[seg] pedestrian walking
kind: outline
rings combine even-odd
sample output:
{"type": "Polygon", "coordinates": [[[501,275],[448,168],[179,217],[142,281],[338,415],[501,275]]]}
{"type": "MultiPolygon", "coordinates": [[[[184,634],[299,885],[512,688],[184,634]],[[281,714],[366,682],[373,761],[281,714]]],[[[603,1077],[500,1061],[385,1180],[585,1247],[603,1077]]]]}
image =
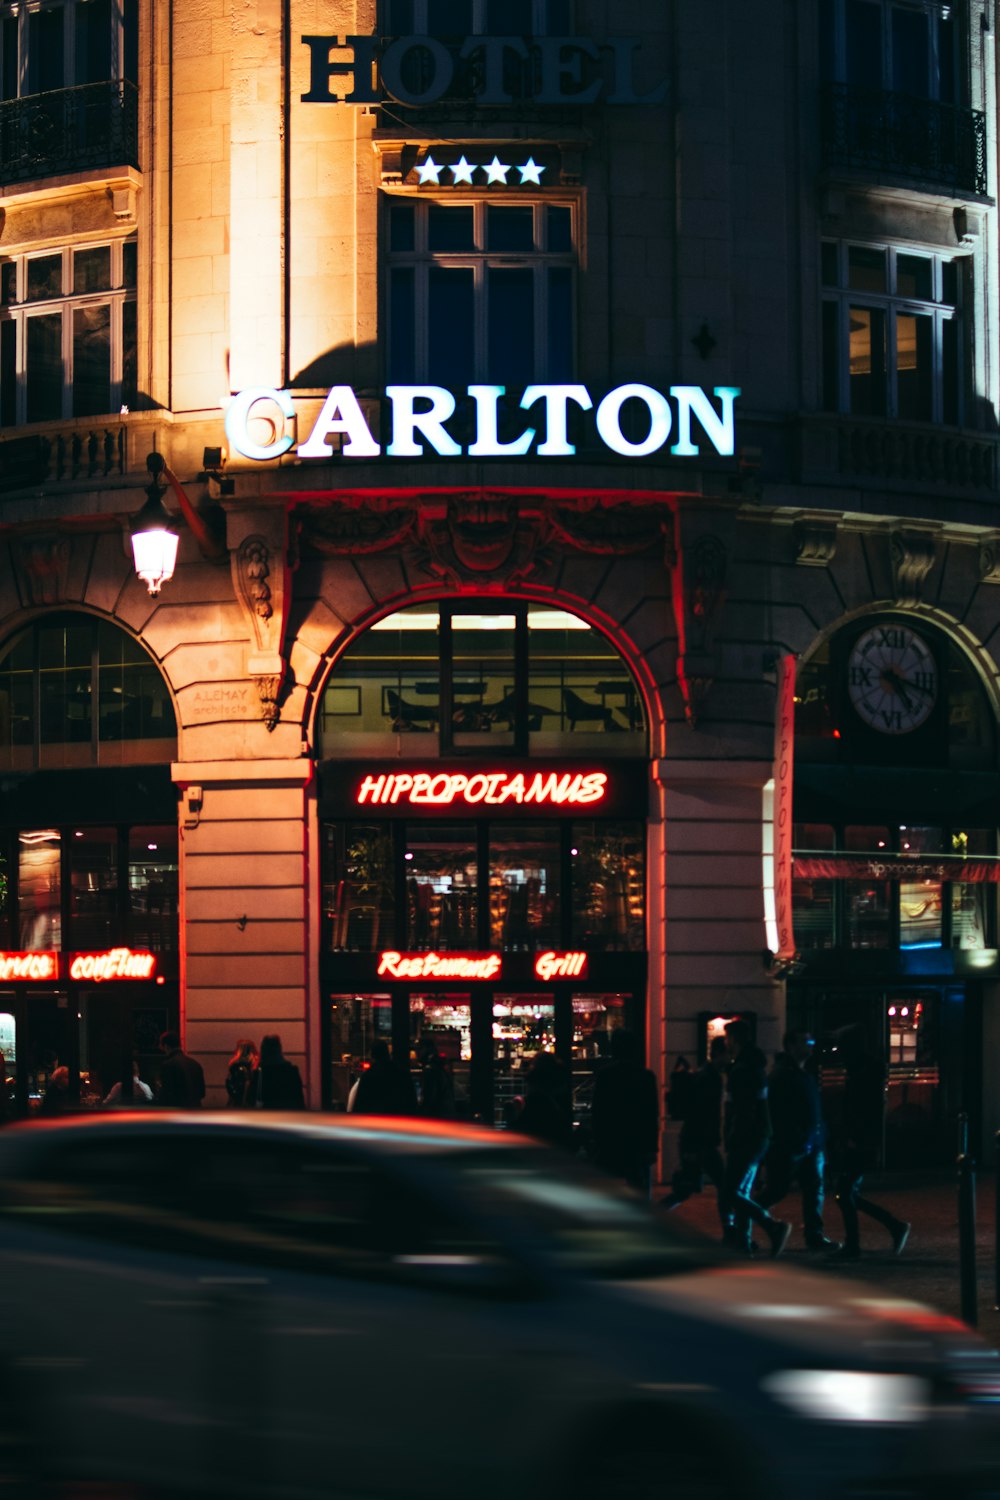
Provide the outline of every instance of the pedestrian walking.
{"type": "Polygon", "coordinates": [[[570,1081],[565,1064],[552,1053],[542,1051],[535,1056],[528,1070],[526,1094],[523,1105],[513,1124],[513,1128],[536,1139],[567,1150],[573,1149],[572,1097],[570,1081]]]}
{"type": "Polygon", "coordinates": [[[284,1056],[280,1036],[273,1034],[262,1037],[258,1065],[249,1082],[245,1101],[247,1107],[272,1110],[300,1110],[305,1108],[303,1085],[298,1067],[284,1056]]]}
{"type": "Polygon", "coordinates": [[[241,1108],[245,1107],[249,1084],[259,1063],[259,1054],[255,1043],[250,1039],[242,1039],[237,1041],[234,1053],[229,1063],[225,1083],[227,1098],[227,1106],[231,1108],[241,1108]]]}
{"type": "Polygon", "coordinates": [[[869,1052],[863,1028],[853,1024],[836,1033],[836,1044],[845,1068],[845,1081],[833,1138],[836,1179],[836,1197],[844,1223],[844,1241],[836,1257],[845,1260],[857,1260],[861,1256],[859,1214],[872,1218],[888,1231],[894,1255],[901,1253],[911,1232],[910,1224],[861,1194],[863,1175],[877,1164],[882,1138],[884,1114],[885,1074],[882,1062],[869,1052]]]}
{"type": "Polygon", "coordinates": [[[691,1075],[684,1093],[683,1117],[679,1139],[680,1165],[672,1176],[670,1193],[660,1202],[669,1211],[701,1191],[706,1177],[714,1184],[723,1231],[728,1226],[723,1191],[725,1168],[721,1152],[722,1124],[722,1108],[725,1088],[728,1051],[725,1036],[712,1037],[707,1063],[691,1075]]]}
{"type": "Polygon", "coordinates": [[[197,1061],[183,1051],[178,1033],[166,1030],[160,1037],[159,1048],[166,1058],[161,1066],[158,1102],[163,1106],[180,1109],[196,1109],[201,1107],[205,1094],[205,1083],[203,1069],[197,1061]]]}
{"type": "Polygon", "coordinates": [[[394,1064],[389,1046],[384,1040],[378,1039],[372,1043],[369,1067],[361,1073],[349,1097],[348,1110],[352,1113],[396,1116],[414,1114],[416,1110],[415,1092],[408,1072],[404,1073],[394,1064]]]}
{"type": "Polygon", "coordinates": [[[762,1207],[769,1209],[784,1199],[796,1181],[801,1195],[805,1241],[809,1250],[830,1251],[839,1249],[839,1243],[827,1237],[823,1222],[825,1157],[824,1150],[826,1133],[818,1080],[811,1066],[814,1039],[807,1030],[790,1030],[784,1034],[782,1052],[778,1054],[768,1080],[768,1102],[772,1128],[772,1138],[765,1162],[765,1188],[757,1197],[762,1207]]]}
{"type": "Polygon", "coordinates": [[[751,1221],[762,1229],[767,1236],[772,1258],[782,1254],[791,1233],[791,1224],[773,1218],[752,1195],[758,1169],[765,1156],[771,1139],[766,1060],[764,1053],[753,1043],[749,1023],[740,1018],[727,1024],[725,1030],[730,1060],[726,1128],[726,1167],[723,1190],[728,1240],[739,1253],[752,1254],[751,1221]]]}
{"type": "Polygon", "coordinates": [[[658,1087],[655,1075],[642,1064],[638,1039],[630,1031],[619,1029],[611,1033],[609,1062],[595,1074],[591,1112],[592,1149],[595,1162],[610,1174],[620,1178],[647,1197],[650,1186],[650,1169],[656,1158],[659,1130],[658,1087]]]}

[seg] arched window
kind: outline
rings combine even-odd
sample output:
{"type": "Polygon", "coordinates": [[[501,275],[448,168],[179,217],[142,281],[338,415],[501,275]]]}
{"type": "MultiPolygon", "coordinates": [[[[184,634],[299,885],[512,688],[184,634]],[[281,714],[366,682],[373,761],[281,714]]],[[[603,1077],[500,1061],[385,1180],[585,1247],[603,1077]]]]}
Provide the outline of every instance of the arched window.
{"type": "Polygon", "coordinates": [[[141,645],[115,625],[84,614],[62,613],[40,618],[0,648],[0,769],[17,771],[168,762],[176,756],[176,720],[167,687],[157,665],[141,645]]]}
{"type": "Polygon", "coordinates": [[[404,608],[374,625],[345,652],[333,671],[322,696],[318,728],[319,753],[323,758],[355,756],[361,752],[455,753],[572,754],[600,749],[602,755],[640,756],[646,749],[645,719],[640,695],[627,667],[612,644],[580,618],[560,609],[504,599],[484,599],[422,604],[404,608]]]}

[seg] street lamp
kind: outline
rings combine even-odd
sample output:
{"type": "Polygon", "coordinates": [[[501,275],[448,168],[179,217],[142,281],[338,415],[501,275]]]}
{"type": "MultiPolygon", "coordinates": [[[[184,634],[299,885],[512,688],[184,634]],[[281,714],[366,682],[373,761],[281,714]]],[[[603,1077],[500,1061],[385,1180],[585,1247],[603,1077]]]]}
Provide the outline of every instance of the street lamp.
{"type": "Polygon", "coordinates": [[[147,500],[133,520],[131,531],[131,541],[136,574],[147,584],[150,595],[157,595],[163,582],[170,580],[174,574],[179,540],[179,535],[163,505],[163,490],[158,482],[162,473],[173,490],[185,519],[206,559],[217,563],[229,556],[217,528],[197,512],[180,484],[159,453],[153,452],[147,456],[146,465],[152,477],[146,491],[147,500]]]}

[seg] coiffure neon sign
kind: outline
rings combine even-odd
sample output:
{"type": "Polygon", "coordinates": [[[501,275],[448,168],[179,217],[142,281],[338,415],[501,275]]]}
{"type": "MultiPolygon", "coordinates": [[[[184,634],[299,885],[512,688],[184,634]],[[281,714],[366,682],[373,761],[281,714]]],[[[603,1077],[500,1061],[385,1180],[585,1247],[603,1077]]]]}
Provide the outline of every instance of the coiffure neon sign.
{"type": "MultiPolygon", "coordinates": [[[[502,970],[502,955],[496,952],[484,954],[470,953],[439,953],[432,951],[407,954],[387,949],[379,955],[377,974],[381,978],[402,979],[447,979],[487,981],[500,978],[502,970]]],[[[580,951],[560,953],[551,950],[537,956],[534,963],[534,974],[543,981],[583,977],[587,968],[587,953],[580,951]]]]}
{"type": "Polygon", "coordinates": [[[155,976],[157,961],[155,954],[120,947],[105,951],[64,954],[57,951],[40,951],[0,952],[0,981],[50,982],[65,978],[98,982],[109,980],[149,980],[155,976]]]}
{"type": "Polygon", "coordinates": [[[512,774],[507,772],[451,773],[446,772],[391,772],[364,776],[356,793],[356,805],[451,805],[457,802],[472,805],[501,806],[510,802],[520,805],[589,805],[601,802],[606,797],[608,777],[604,772],[512,774]]]}
{"type": "MultiPolygon", "coordinates": [[[[573,456],[577,451],[568,434],[570,408],[593,412],[597,434],[610,451],[630,459],[643,458],[664,448],[673,432],[676,438],[669,451],[675,457],[698,457],[701,448],[692,438],[692,416],[698,421],[711,447],[722,457],[732,457],[735,447],[734,403],[741,389],[721,386],[712,388],[719,410],[703,387],[670,386],[669,397],[651,386],[634,382],[611,389],[596,405],[585,385],[528,385],[518,403],[525,412],[537,407],[545,433],[539,442],[538,428],[529,425],[519,436],[502,442],[498,435],[498,403],[507,391],[503,385],[469,385],[465,392],[475,407],[475,440],[463,447],[444,425],[456,414],[457,398],[450,390],[434,385],[389,385],[384,391],[391,408],[391,439],[384,451],[387,457],[422,458],[428,451],[440,457],[511,458],[533,454],[539,458],[573,456]],[[626,402],[637,402],[647,410],[649,427],[646,437],[632,442],[621,431],[621,414],[626,402]]],[[[292,449],[296,440],[282,428],[296,417],[291,391],[255,386],[234,395],[226,410],[225,429],[230,448],[256,462],[280,458],[292,449]],[[266,441],[255,440],[250,431],[251,418],[266,415],[255,407],[276,407],[283,421],[270,420],[266,441]]],[[[332,386],[307,440],[296,448],[298,458],[328,460],[333,454],[329,439],[340,438],[339,454],[347,458],[371,459],[382,455],[352,386],[332,386]]]]}
{"type": "Polygon", "coordinates": [[[532,105],[589,104],[601,99],[604,104],[657,104],[665,98],[667,85],[663,82],[639,96],[633,86],[633,55],[640,44],[638,37],[613,37],[603,44],[578,36],[525,37],[472,35],[450,44],[429,35],[410,35],[393,38],[348,35],[341,41],[337,35],[304,35],[300,40],[310,51],[310,85],[301,102],[378,104],[386,95],[411,107],[434,103],[448,93],[486,105],[532,105]],[[504,84],[512,56],[527,64],[517,75],[535,86],[515,97],[504,84]],[[332,60],[332,51],[353,50],[352,60],[332,60]],[[334,75],[346,75],[345,84],[335,91],[330,85],[334,75]],[[600,67],[604,53],[609,66],[600,67]]]}

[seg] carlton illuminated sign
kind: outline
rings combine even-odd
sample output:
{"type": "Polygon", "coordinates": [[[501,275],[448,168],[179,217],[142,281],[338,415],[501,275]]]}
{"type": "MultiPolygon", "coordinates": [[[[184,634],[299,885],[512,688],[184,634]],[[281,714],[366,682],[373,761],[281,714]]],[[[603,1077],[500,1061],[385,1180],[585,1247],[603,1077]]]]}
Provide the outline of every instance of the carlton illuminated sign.
{"type": "Polygon", "coordinates": [[[386,95],[407,106],[423,106],[445,97],[473,99],[477,105],[584,105],[599,101],[611,105],[660,103],[667,95],[664,81],[643,95],[636,94],[633,83],[633,55],[641,43],[634,37],[612,37],[602,44],[581,36],[524,37],[513,35],[470,35],[449,44],[433,36],[415,34],[386,39],[371,35],[304,35],[300,39],[310,52],[310,85],[301,102],[379,104],[386,95]],[[508,87],[512,59],[521,85],[516,95],[508,87]],[[331,53],[351,49],[352,60],[333,60],[331,53]],[[331,88],[331,79],[345,74],[343,87],[331,88]]]}
{"type": "Polygon", "coordinates": [[[110,980],[149,980],[156,975],[157,955],[124,947],[118,947],[110,950],[64,954],[57,951],[38,951],[0,952],[0,981],[7,982],[19,980],[33,982],[55,981],[61,978],[99,982],[110,980]]]}
{"type": "Polygon", "coordinates": [[[449,806],[454,804],[500,806],[510,803],[533,806],[549,804],[586,806],[599,803],[606,797],[608,777],[604,772],[579,772],[575,773],[539,772],[532,774],[500,772],[455,773],[416,772],[389,772],[364,776],[356,793],[356,805],[426,805],[449,806]]]}
{"type": "MultiPolygon", "coordinates": [[[[570,411],[593,412],[597,435],[609,450],[628,459],[643,458],[664,448],[673,433],[676,439],[669,451],[675,457],[698,457],[701,448],[692,438],[692,416],[697,420],[710,446],[722,457],[732,457],[735,447],[734,403],[740,388],[719,386],[712,389],[718,408],[703,387],[671,385],[668,395],[646,384],[632,383],[615,387],[596,404],[585,386],[576,384],[528,385],[518,403],[522,411],[537,410],[538,426],[526,426],[517,437],[502,441],[498,436],[499,401],[507,392],[503,385],[469,385],[461,395],[464,408],[470,399],[475,420],[475,439],[463,446],[445,425],[455,416],[459,400],[450,390],[434,385],[390,385],[384,390],[390,409],[391,438],[384,451],[387,457],[420,458],[429,452],[439,457],[512,458],[530,455],[541,458],[573,456],[577,450],[568,433],[570,411]],[[622,409],[628,402],[645,408],[648,432],[634,441],[622,433],[622,409]]],[[[291,391],[254,386],[235,395],[226,409],[225,430],[231,449],[256,462],[277,459],[291,451],[296,439],[282,428],[296,417],[291,391]],[[264,417],[265,433],[250,433],[252,417],[264,417]],[[283,420],[277,421],[265,411],[276,407],[283,420]]],[[[308,437],[296,450],[298,458],[330,460],[334,452],[329,440],[338,439],[338,452],[346,458],[372,459],[382,455],[352,386],[332,386],[308,437]]]]}

